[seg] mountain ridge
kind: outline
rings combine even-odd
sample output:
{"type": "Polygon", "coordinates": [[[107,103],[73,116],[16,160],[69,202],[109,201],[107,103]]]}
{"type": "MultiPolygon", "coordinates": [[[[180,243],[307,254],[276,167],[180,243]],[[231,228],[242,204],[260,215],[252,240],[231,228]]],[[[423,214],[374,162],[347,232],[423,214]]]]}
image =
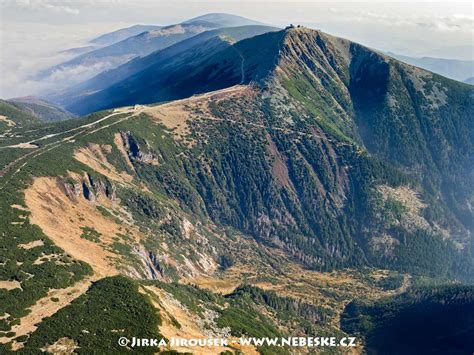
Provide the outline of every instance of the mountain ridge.
{"type": "Polygon", "coordinates": [[[162,49],[207,30],[226,27],[229,23],[236,27],[239,23],[248,24],[259,24],[255,21],[237,16],[225,14],[213,14],[210,17],[206,15],[180,23],[163,26],[153,26],[147,31],[141,31],[142,27],[132,27],[132,31],[128,28],[105,34],[117,37],[117,31],[119,36],[109,44],[101,45],[99,47],[78,55],[67,61],[41,71],[34,76],[35,81],[52,80],[57,84],[49,95],[60,92],[69,86],[78,84],[93,77],[102,72],[116,67],[134,58],[147,55],[157,50],[162,49]],[[207,20],[212,18],[212,22],[207,20]]]}
{"type": "Polygon", "coordinates": [[[218,36],[224,41],[226,36],[231,41],[237,41],[243,38],[279,29],[266,26],[241,26],[239,27],[230,27],[206,31],[190,38],[179,42],[169,47],[151,54],[145,57],[135,59],[113,70],[106,71],[91,79],[77,86],[70,89],[61,95],[51,98],[56,102],[66,105],[71,105],[73,101],[79,100],[81,96],[86,96],[90,92],[98,91],[119,82],[127,77],[158,63],[159,62],[168,66],[172,56],[176,56],[185,51],[191,49],[201,43],[205,46],[204,42],[218,36]]]}
{"type": "Polygon", "coordinates": [[[441,58],[431,57],[422,57],[418,58],[401,55],[389,52],[387,54],[392,57],[408,64],[423,68],[432,72],[434,72],[454,80],[463,82],[468,78],[474,76],[474,61],[470,60],[461,60],[441,58]]]}
{"type": "Polygon", "coordinates": [[[70,119],[75,117],[75,115],[52,103],[44,100],[37,97],[31,96],[26,96],[28,97],[12,98],[6,100],[21,109],[28,112],[32,115],[46,122],[51,121],[58,121],[63,120],[70,119]]]}

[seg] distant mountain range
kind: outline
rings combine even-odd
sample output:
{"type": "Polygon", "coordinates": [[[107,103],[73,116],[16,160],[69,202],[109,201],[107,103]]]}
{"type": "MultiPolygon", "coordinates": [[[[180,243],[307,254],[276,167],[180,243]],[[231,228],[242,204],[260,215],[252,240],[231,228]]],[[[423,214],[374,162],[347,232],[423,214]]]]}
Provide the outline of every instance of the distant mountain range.
{"type": "Polygon", "coordinates": [[[231,26],[258,25],[262,23],[237,16],[225,14],[208,14],[178,24],[166,26],[150,26],[138,25],[112,32],[101,36],[90,42],[97,47],[74,48],[72,53],[81,53],[75,58],[41,71],[35,76],[35,80],[40,81],[57,78],[62,78],[57,86],[62,88],[82,82],[104,71],[112,69],[134,58],[147,55],[157,50],[162,49],[200,33],[208,30],[231,26]]]}
{"type": "MultiPolygon", "coordinates": [[[[193,18],[174,25],[163,26],[153,25],[136,25],[107,33],[91,40],[88,46],[70,49],[62,52],[74,56],[74,58],[40,72],[35,76],[35,80],[42,81],[53,80],[55,89],[51,92],[44,94],[47,99],[66,106],[77,106],[79,101],[86,95],[93,94],[124,79],[124,72],[137,73],[137,69],[130,69],[137,64],[130,62],[136,58],[142,58],[154,52],[169,47],[193,37],[201,33],[224,28],[250,26],[265,26],[260,22],[235,15],[216,13],[193,18]],[[125,64],[120,70],[106,73],[125,64]]],[[[455,80],[462,81],[474,76],[474,61],[468,61],[426,57],[416,58],[391,53],[387,54],[406,63],[426,69],[455,80]]],[[[136,65],[143,69],[148,59],[136,65]]],[[[200,38],[210,37],[210,34],[200,38]]]]}
{"type": "Polygon", "coordinates": [[[463,81],[466,83],[472,85],[474,85],[474,77],[471,77],[465,80],[463,81]]]}
{"type": "Polygon", "coordinates": [[[28,97],[13,98],[6,101],[24,111],[46,122],[49,121],[59,121],[69,119],[76,117],[75,115],[50,102],[44,100],[37,97],[31,96],[26,96],[28,97]]]}
{"type": "Polygon", "coordinates": [[[192,23],[203,21],[207,22],[214,23],[216,27],[233,27],[253,25],[264,25],[264,23],[236,15],[224,13],[210,13],[192,18],[183,22],[183,24],[187,24],[192,23]]]}
{"type": "Polygon", "coordinates": [[[427,57],[417,58],[400,55],[389,52],[388,55],[406,63],[422,68],[452,79],[459,81],[465,81],[466,79],[474,76],[474,60],[462,60],[438,58],[427,57]]]}
{"type": "MultiPolygon", "coordinates": [[[[192,82],[191,75],[203,75],[194,71],[210,58],[231,45],[235,42],[264,33],[278,30],[278,28],[265,26],[251,25],[247,26],[225,28],[207,31],[145,57],[133,60],[115,69],[104,72],[95,77],[68,90],[59,96],[50,99],[64,106],[72,112],[83,114],[117,105],[144,102],[153,102],[195,93],[197,83],[192,82]],[[173,81],[172,90],[168,84],[173,81]],[[124,91],[131,90],[124,97],[124,91]],[[186,72],[189,68],[193,68],[190,72],[186,72]],[[147,82],[152,80],[153,84],[147,82]]],[[[217,80],[209,80],[210,87],[218,88],[225,84],[220,77],[221,83],[217,80]]],[[[233,78],[226,78],[226,83],[232,82],[233,78]]],[[[200,87],[199,92],[207,89],[204,87],[200,87]]],[[[225,52],[220,54],[226,56],[225,52]]]]}
{"type": "Polygon", "coordinates": [[[104,47],[121,41],[126,39],[140,34],[144,32],[148,32],[152,31],[157,30],[164,26],[152,25],[135,25],[129,27],[120,29],[109,33],[104,34],[96,38],[92,39],[89,43],[100,46],[104,47]]]}

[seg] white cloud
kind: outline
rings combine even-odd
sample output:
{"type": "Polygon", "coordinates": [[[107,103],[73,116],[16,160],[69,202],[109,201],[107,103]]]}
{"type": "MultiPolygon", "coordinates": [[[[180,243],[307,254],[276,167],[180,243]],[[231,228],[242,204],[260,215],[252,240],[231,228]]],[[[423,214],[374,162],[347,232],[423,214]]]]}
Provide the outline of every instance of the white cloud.
{"type": "Polygon", "coordinates": [[[417,23],[420,27],[432,28],[439,31],[457,32],[455,31],[464,32],[472,32],[474,27],[474,16],[459,14],[455,14],[450,16],[441,16],[429,19],[423,19],[417,23]]]}
{"type": "Polygon", "coordinates": [[[77,15],[81,12],[75,5],[80,4],[80,1],[66,1],[44,0],[15,0],[9,1],[7,0],[4,5],[12,7],[16,6],[19,10],[26,11],[49,11],[57,13],[63,13],[77,15]]]}
{"type": "MultiPolygon", "coordinates": [[[[5,98],[29,95],[41,95],[49,91],[65,80],[67,76],[61,78],[59,73],[47,80],[39,82],[30,79],[39,71],[71,59],[71,55],[60,52],[66,49],[87,45],[88,40],[111,29],[122,27],[126,24],[97,24],[93,26],[73,25],[30,24],[26,27],[24,23],[11,23],[6,26],[2,26],[0,34],[0,97],[5,98]]],[[[70,73],[70,78],[78,79],[85,71],[79,69],[70,73]]]]}
{"type": "Polygon", "coordinates": [[[428,28],[439,31],[460,32],[469,33],[473,31],[474,25],[474,15],[456,14],[446,16],[410,15],[391,14],[386,12],[358,11],[357,13],[348,16],[352,21],[377,23],[394,26],[418,26],[424,28],[428,28]]]}

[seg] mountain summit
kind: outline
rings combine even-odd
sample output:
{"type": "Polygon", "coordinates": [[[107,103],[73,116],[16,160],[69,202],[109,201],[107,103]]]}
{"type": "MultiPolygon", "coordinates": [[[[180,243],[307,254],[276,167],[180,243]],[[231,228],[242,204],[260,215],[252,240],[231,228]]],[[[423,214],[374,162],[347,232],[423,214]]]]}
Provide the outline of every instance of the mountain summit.
{"type": "Polygon", "coordinates": [[[208,13],[185,21],[182,23],[190,23],[203,21],[213,23],[217,25],[216,27],[233,27],[253,25],[264,25],[263,23],[251,19],[236,15],[224,13],[208,13]]]}

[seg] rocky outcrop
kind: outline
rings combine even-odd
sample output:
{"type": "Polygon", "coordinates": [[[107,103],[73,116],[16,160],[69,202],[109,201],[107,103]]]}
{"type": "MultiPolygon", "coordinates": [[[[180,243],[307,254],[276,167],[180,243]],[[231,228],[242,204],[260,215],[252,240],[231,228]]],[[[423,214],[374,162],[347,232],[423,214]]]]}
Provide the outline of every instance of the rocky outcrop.
{"type": "Polygon", "coordinates": [[[75,200],[80,196],[91,202],[95,202],[98,196],[102,196],[111,201],[116,201],[116,187],[111,181],[104,177],[93,177],[90,173],[86,173],[81,177],[75,175],[75,179],[69,178],[66,180],[60,178],[59,182],[65,193],[71,200],[75,200]]]}
{"type": "Polygon", "coordinates": [[[158,165],[159,163],[157,155],[153,152],[151,147],[148,142],[144,141],[144,147],[140,144],[139,144],[138,140],[134,137],[130,131],[125,132],[121,130],[120,134],[127,153],[131,161],[146,164],[158,165]]]}

